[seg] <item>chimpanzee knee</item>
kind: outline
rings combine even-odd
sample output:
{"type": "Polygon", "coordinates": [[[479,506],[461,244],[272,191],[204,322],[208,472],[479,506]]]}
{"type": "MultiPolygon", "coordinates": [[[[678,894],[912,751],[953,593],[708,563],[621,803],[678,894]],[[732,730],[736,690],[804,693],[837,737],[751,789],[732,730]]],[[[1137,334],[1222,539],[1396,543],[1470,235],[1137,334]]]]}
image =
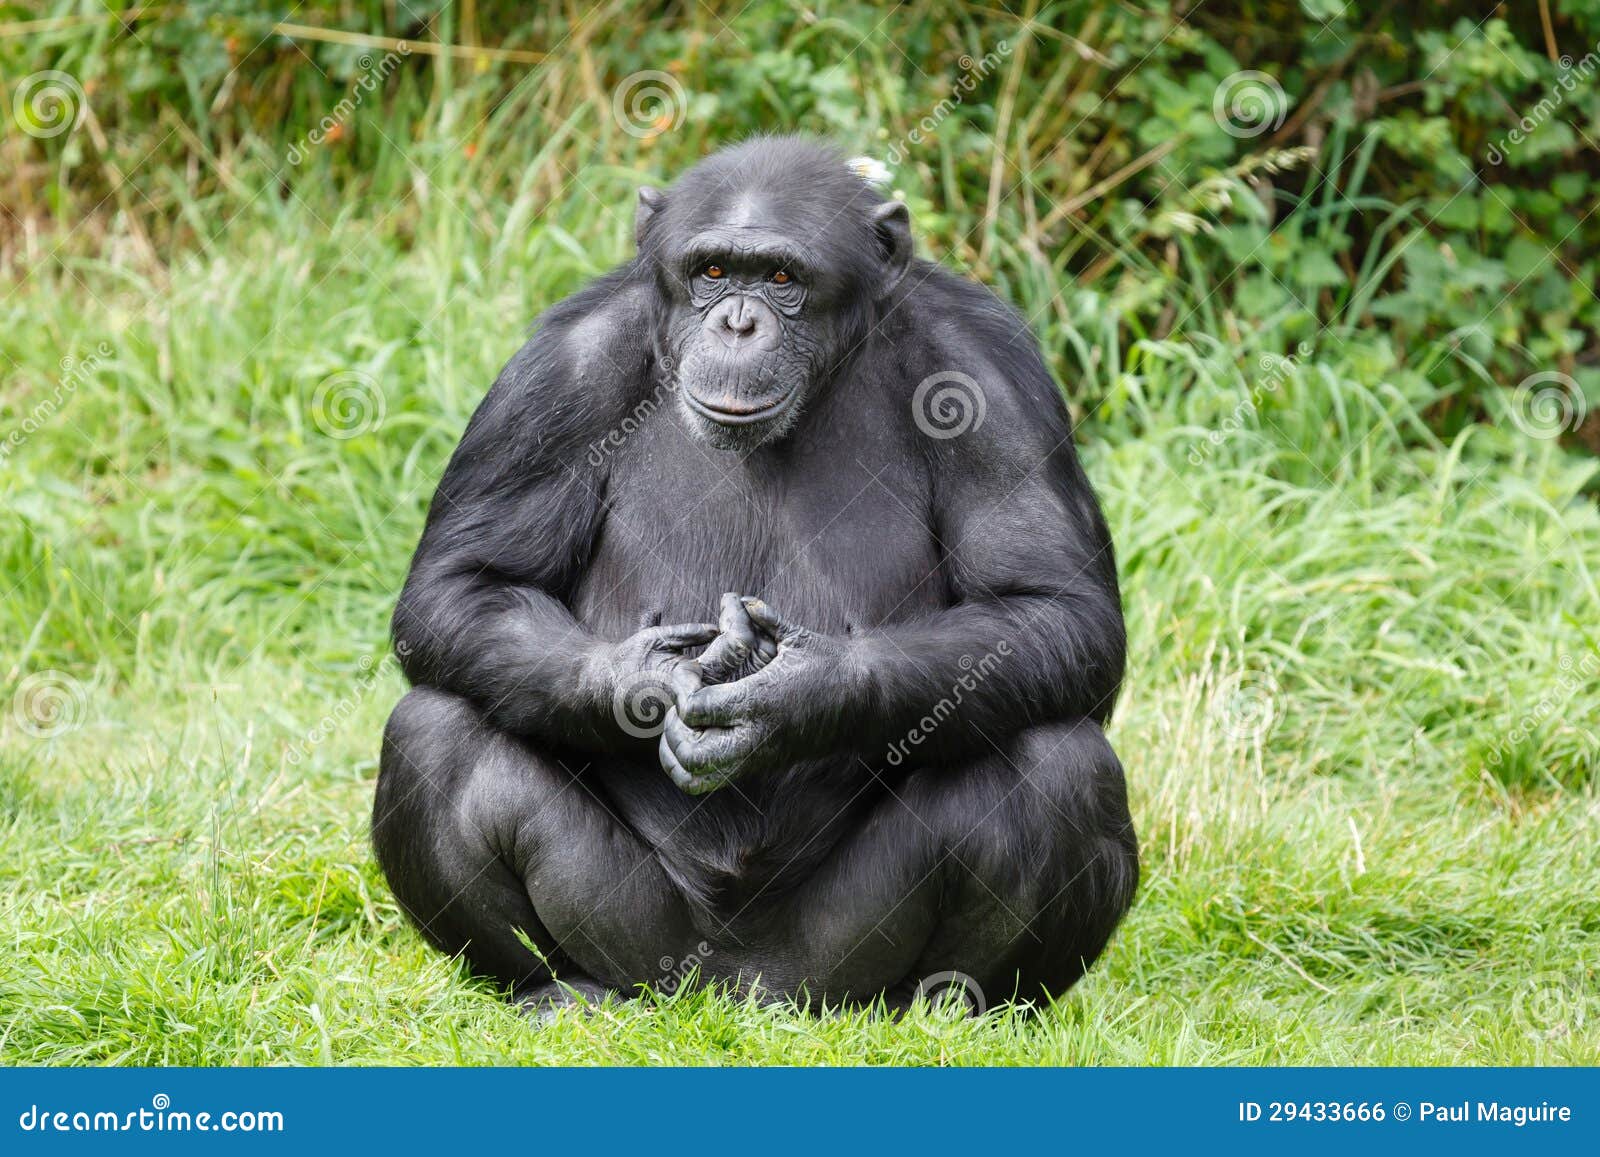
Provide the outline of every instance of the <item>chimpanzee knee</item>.
{"type": "Polygon", "coordinates": [[[463,698],[420,687],[409,692],[394,709],[385,732],[372,823],[372,839],[377,858],[403,910],[432,944],[446,952],[464,955],[474,970],[517,986],[549,980],[549,966],[523,944],[519,932],[542,950],[556,948],[538,921],[522,880],[506,861],[507,835],[491,810],[479,806],[497,761],[515,757],[511,741],[493,731],[463,698]]]}
{"type": "Polygon", "coordinates": [[[962,973],[980,984],[991,1000],[1055,996],[1072,985],[1099,955],[1132,900],[1139,878],[1138,852],[1120,763],[1095,722],[1028,728],[1007,751],[958,771],[928,769],[912,777],[903,796],[906,806],[941,833],[945,849],[944,913],[917,968],[927,974],[962,973]]]}

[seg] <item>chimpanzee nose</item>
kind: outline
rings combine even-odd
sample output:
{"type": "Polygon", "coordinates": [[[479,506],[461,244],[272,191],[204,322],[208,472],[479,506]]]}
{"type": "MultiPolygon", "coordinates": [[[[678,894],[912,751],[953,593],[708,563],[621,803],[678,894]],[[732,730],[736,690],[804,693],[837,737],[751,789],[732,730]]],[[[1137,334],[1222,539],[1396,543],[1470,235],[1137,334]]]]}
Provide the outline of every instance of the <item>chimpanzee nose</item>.
{"type": "Polygon", "coordinates": [[[771,350],[777,348],[781,340],[781,326],[775,313],[758,299],[744,296],[724,298],[703,321],[708,335],[714,338],[731,351],[746,352],[771,350]]]}
{"type": "Polygon", "coordinates": [[[723,317],[723,325],[734,334],[743,337],[753,333],[757,326],[757,320],[754,310],[750,309],[743,299],[737,299],[723,317]]]}

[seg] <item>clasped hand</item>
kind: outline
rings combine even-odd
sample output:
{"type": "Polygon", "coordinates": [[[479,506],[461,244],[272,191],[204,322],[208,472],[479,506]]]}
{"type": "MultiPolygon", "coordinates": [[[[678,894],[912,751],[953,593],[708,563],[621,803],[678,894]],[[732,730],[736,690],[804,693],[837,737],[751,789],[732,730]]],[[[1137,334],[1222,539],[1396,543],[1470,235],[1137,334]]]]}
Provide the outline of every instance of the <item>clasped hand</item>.
{"type": "Polygon", "coordinates": [[[616,646],[648,653],[634,657],[657,673],[658,686],[670,686],[671,705],[666,707],[658,747],[660,764],[676,785],[689,794],[703,794],[755,770],[815,754],[820,738],[814,725],[839,690],[837,674],[844,657],[844,643],[790,623],[759,599],[727,594],[722,599],[718,624],[649,629],[616,646]],[[705,642],[710,644],[696,660],[682,653],[705,642]]]}

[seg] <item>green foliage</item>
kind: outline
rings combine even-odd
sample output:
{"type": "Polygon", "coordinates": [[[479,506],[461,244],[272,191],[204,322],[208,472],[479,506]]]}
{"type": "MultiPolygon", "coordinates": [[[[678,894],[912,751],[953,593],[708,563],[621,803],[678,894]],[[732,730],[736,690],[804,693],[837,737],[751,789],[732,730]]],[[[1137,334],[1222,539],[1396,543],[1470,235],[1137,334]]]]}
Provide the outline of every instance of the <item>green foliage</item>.
{"type": "Polygon", "coordinates": [[[218,224],[196,208],[232,184],[306,200],[327,217],[358,196],[395,204],[394,227],[407,230],[426,189],[482,206],[532,190],[531,213],[575,175],[618,202],[617,167],[665,178],[717,144],[771,128],[805,128],[896,159],[895,177],[936,249],[998,284],[1036,319],[1060,309],[1055,290],[1073,280],[1111,295],[1128,332],[1159,336],[1219,320],[1240,329],[1295,314],[1308,329],[1378,330],[1450,398],[1432,417],[1446,430],[1496,413],[1488,393],[1537,371],[1561,371],[1584,401],[1567,444],[1599,450],[1600,218],[1590,212],[1600,194],[1600,3],[1555,0],[1547,33],[1537,4],[1483,14],[1473,3],[1413,5],[1252,0],[1194,6],[1058,0],[1019,11],[926,0],[885,13],[852,0],[797,6],[782,0],[648,12],[615,0],[581,17],[494,0],[474,5],[327,0],[292,6],[249,0],[212,0],[154,8],[122,25],[97,0],[50,0],[38,29],[0,39],[0,61],[8,78],[58,68],[81,82],[99,133],[7,141],[18,211],[71,219],[111,206],[140,219],[157,255],[211,236],[218,224]],[[660,134],[629,135],[613,115],[613,99],[644,69],[668,74],[677,88],[660,134]],[[543,56],[542,62],[409,51],[373,83],[373,59],[392,49],[371,37],[474,44],[543,56]],[[331,115],[338,122],[327,142],[307,141],[331,115]]]}

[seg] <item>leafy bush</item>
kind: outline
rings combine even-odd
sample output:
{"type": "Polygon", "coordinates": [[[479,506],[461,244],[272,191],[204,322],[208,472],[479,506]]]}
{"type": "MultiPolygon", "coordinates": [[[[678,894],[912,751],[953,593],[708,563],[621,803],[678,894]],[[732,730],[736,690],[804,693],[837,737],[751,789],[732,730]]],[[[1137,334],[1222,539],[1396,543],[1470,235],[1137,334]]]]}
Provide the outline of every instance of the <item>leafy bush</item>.
{"type": "MultiPolygon", "coordinates": [[[[1385,375],[1422,380],[1439,393],[1428,416],[1437,429],[1539,408],[1578,445],[1600,451],[1600,216],[1600,0],[1547,0],[1481,12],[1481,5],[1282,0],[1204,3],[1056,0],[1015,18],[997,7],[920,0],[889,13],[861,2],[603,5],[579,20],[505,1],[209,0],[141,9],[123,22],[95,0],[53,0],[43,13],[0,4],[0,61],[9,77],[56,69],[80,86],[88,113],[78,131],[36,137],[22,108],[3,148],[9,233],[26,217],[116,216],[158,260],[218,228],[203,206],[231,189],[309,200],[327,214],[363,193],[420,204],[431,189],[471,207],[532,193],[533,214],[574,176],[625,202],[619,168],[665,178],[716,145],[754,132],[801,127],[894,161],[894,175],[937,251],[997,284],[1035,318],[1070,324],[1069,283],[1105,299],[1131,336],[1247,331],[1268,321],[1298,339],[1382,337],[1385,375]]],[[[1092,377],[1064,341],[1057,350],[1068,379],[1092,377]]]]}

